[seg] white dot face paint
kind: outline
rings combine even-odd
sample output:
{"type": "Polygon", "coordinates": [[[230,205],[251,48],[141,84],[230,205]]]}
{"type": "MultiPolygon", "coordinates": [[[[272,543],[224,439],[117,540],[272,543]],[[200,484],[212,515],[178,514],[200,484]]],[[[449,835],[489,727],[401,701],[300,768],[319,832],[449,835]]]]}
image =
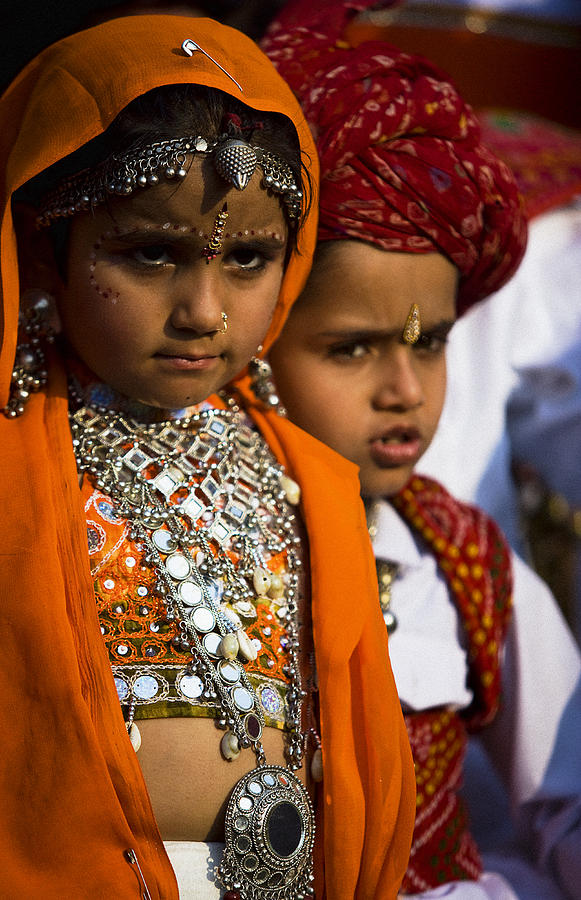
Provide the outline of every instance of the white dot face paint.
{"type": "Polygon", "coordinates": [[[266,335],[277,300],[282,279],[287,239],[286,221],[277,199],[268,195],[256,181],[240,192],[217,183],[204,184],[199,166],[195,164],[178,189],[165,183],[127,198],[112,199],[108,207],[99,207],[90,214],[82,213],[71,219],[67,278],[56,295],[65,333],[74,351],[97,377],[131,399],[164,409],[178,409],[200,402],[226,384],[242,370],[266,335]],[[228,205],[228,224],[238,230],[223,233],[221,254],[208,265],[202,253],[225,201],[228,205]],[[224,333],[222,313],[227,315],[228,329],[224,333]]]}

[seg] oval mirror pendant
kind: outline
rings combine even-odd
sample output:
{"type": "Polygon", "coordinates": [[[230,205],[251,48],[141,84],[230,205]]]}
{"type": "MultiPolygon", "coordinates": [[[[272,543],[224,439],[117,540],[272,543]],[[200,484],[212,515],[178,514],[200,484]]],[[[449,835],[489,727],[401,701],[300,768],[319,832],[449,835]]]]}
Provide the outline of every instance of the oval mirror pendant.
{"type": "Polygon", "coordinates": [[[222,862],[216,875],[227,891],[237,891],[241,900],[295,900],[298,896],[310,897],[314,895],[312,854],[315,830],[315,820],[310,798],[301,781],[285,767],[264,765],[253,770],[237,782],[229,798],[226,814],[226,842],[222,862]]]}

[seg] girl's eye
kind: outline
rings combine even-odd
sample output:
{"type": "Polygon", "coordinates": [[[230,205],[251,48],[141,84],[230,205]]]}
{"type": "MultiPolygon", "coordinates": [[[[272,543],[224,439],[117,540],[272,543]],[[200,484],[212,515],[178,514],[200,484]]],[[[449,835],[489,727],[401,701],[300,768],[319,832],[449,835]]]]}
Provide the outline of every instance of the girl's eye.
{"type": "Polygon", "coordinates": [[[132,256],[135,261],[143,265],[150,266],[161,266],[169,264],[172,260],[166,247],[161,244],[152,244],[137,248],[132,251],[132,256]]]}
{"type": "Polygon", "coordinates": [[[229,252],[224,262],[246,271],[257,270],[264,268],[266,261],[265,255],[254,247],[238,247],[229,252]]]}
{"type": "Polygon", "coordinates": [[[346,343],[338,344],[331,347],[329,352],[332,357],[341,360],[355,360],[364,358],[370,353],[370,346],[363,342],[348,342],[346,343]]]}

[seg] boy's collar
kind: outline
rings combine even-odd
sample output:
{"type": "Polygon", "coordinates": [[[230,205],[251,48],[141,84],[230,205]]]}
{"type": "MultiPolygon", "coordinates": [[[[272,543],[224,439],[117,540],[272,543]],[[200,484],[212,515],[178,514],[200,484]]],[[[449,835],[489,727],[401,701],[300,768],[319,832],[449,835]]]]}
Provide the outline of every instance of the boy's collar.
{"type": "Polygon", "coordinates": [[[369,522],[371,517],[373,524],[373,533],[372,540],[375,557],[412,568],[416,567],[421,563],[422,555],[411,530],[391,504],[388,498],[375,498],[365,502],[369,522]]]}

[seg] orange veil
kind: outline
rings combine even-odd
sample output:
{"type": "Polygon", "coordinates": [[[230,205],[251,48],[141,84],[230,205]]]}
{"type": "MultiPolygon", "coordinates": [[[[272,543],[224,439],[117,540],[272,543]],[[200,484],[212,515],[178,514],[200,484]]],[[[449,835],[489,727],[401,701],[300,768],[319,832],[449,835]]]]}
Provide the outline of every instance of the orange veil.
{"type": "MultiPolygon", "coordinates": [[[[32,397],[23,416],[12,421],[0,415],[2,539],[0,553],[0,654],[2,759],[0,831],[2,894],[12,897],[92,897],[138,898],[139,890],[134,870],[125,860],[124,851],[134,848],[154,900],[176,900],[176,882],[158,832],[137,758],[128,740],[98,622],[88,560],[86,530],[68,424],[66,379],[58,357],[51,361],[48,388],[32,397]]],[[[404,726],[387,656],[387,644],[377,602],[373,566],[353,467],[282,419],[257,407],[244,379],[240,386],[260,430],[301,486],[312,573],[313,622],[319,678],[325,779],[319,802],[319,827],[316,851],[317,897],[344,900],[395,897],[406,867],[413,821],[414,776],[404,726]]],[[[17,247],[11,212],[11,193],[32,177],[99,134],[131,99],[159,85],[186,82],[202,83],[236,96],[255,109],[281,112],[294,121],[314,182],[317,176],[315,147],[294,97],[263,54],[247,37],[209,20],[159,16],[118,19],[63,40],[30,63],[0,100],[0,150],[2,178],[1,273],[3,338],[0,359],[0,406],[6,402],[15,352],[19,297],[17,247]],[[200,52],[189,58],[179,49],[185,38],[193,38],[241,83],[244,93],[200,52]]],[[[268,341],[274,340],[309,271],[316,234],[316,215],[311,211],[289,264],[268,341]]]]}

